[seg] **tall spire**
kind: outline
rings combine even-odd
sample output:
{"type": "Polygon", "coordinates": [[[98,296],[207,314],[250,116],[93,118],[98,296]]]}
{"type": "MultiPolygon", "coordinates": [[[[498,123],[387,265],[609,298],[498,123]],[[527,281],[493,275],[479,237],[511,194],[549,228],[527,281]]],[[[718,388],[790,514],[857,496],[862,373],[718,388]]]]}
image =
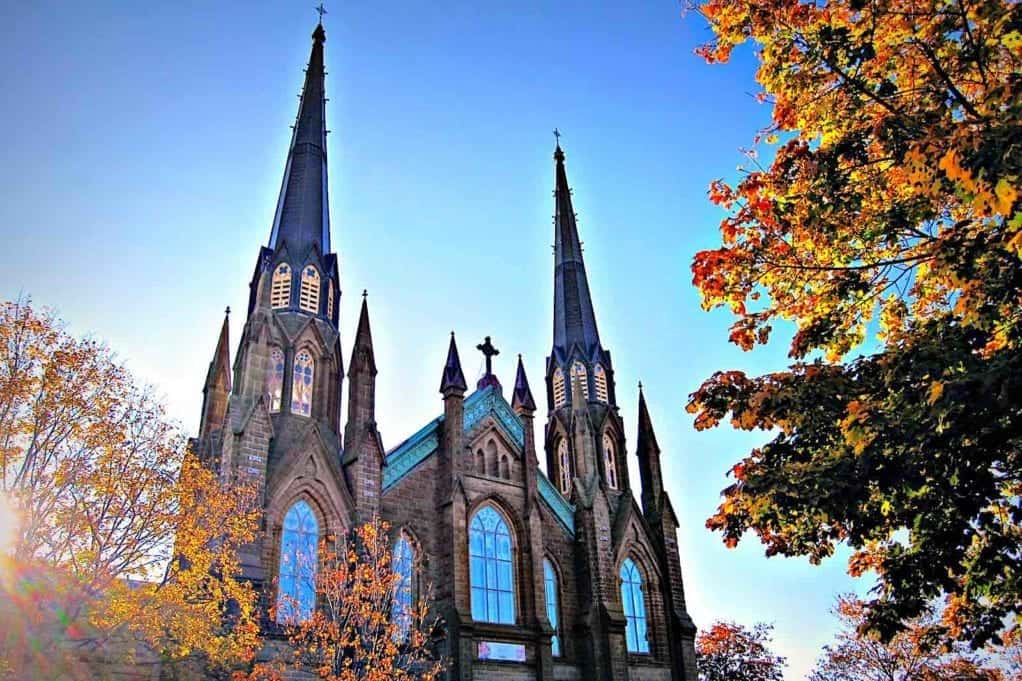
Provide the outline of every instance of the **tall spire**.
{"type": "Polygon", "coordinates": [[[449,391],[459,391],[463,394],[467,389],[467,385],[462,369],[453,331],[452,330],[448,354],[443,373],[440,388],[440,392],[446,395],[449,391]]]}
{"type": "Polygon", "coordinates": [[[349,374],[358,369],[367,370],[373,375],[377,373],[367,305],[367,294],[364,290],[362,305],[352,352],[351,363],[349,367],[349,374]]]}
{"type": "Polygon", "coordinates": [[[229,338],[229,319],[230,307],[226,310],[214,353],[208,369],[207,375],[203,388],[203,403],[200,419],[199,437],[207,440],[211,433],[221,428],[226,414],[231,386],[231,376],[229,338]]]}
{"type": "Polygon", "coordinates": [[[226,307],[222,325],[212,361],[210,362],[204,391],[216,384],[218,376],[223,375],[223,386],[228,393],[231,388],[230,353],[229,346],[229,321],[230,307],[226,307]]]}
{"type": "Polygon", "coordinates": [[[322,24],[318,24],[312,36],[313,43],[300,103],[270,237],[269,248],[275,251],[282,242],[286,242],[291,253],[303,255],[315,244],[323,256],[330,252],[330,240],[326,145],[324,45],[326,37],[322,24]]]}
{"type": "Polygon", "coordinates": [[[574,344],[581,344],[584,353],[590,353],[600,342],[584,264],[581,245],[564,164],[565,156],[558,142],[554,155],[556,164],[555,179],[555,283],[554,298],[554,347],[566,352],[574,344]]]}

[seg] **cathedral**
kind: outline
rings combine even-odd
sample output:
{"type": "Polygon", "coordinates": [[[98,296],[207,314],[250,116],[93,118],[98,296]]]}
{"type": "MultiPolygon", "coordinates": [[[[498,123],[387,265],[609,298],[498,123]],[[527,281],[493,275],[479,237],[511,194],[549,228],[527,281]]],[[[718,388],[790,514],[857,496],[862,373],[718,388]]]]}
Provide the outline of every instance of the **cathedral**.
{"type": "MultiPolygon", "coordinates": [[[[695,680],[694,625],[687,612],[676,534],[679,523],[663,483],[660,451],[640,385],[636,449],[641,495],[633,493],[611,354],[600,342],[561,146],[554,148],[555,243],[553,336],[537,401],[521,362],[507,389],[492,372],[490,359],[496,352],[488,337],[478,348],[487,358],[485,375],[470,390],[452,333],[445,364],[438,370],[443,412],[392,449],[384,449],[376,419],[375,382],[377,371],[368,305],[364,296],[346,367],[342,355],[338,258],[331,246],[327,173],[324,72],[325,31],[321,23],[315,29],[301,100],[268,243],[259,249],[252,277],[245,323],[232,366],[226,318],[207,374],[196,451],[225,481],[246,480],[259,489],[263,515],[260,536],[242,553],[243,570],[280,617],[308,617],[316,603],[302,571],[315,571],[315,562],[297,560],[314,552],[320,538],[339,535],[366,519],[380,517],[392,526],[396,570],[408,570],[413,556],[434,589],[434,610],[444,618],[450,679],[565,680],[695,680]],[[347,401],[342,420],[342,392],[346,379],[347,401]],[[546,407],[537,427],[537,403],[546,407]]],[[[410,600],[416,584],[404,573],[396,598],[410,600]]]]}

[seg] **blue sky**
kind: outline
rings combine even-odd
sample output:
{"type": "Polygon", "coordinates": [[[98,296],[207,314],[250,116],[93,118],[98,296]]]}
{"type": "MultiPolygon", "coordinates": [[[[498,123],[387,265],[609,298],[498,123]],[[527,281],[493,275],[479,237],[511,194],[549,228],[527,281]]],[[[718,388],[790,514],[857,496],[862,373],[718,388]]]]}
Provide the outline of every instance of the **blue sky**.
{"type": "MultiPolygon", "coordinates": [[[[502,350],[494,370],[510,385],[515,353],[523,353],[533,385],[539,384],[551,340],[553,127],[561,128],[602,340],[614,354],[620,406],[634,445],[638,380],[642,379],[665,459],[667,484],[683,525],[679,534],[690,610],[700,626],[718,618],[776,623],[776,648],[790,659],[789,679],[800,679],[834,631],[828,610],[835,594],[869,586],[846,577],[843,554],[818,568],[800,560],[766,559],[753,538],[731,551],[704,528],[731,465],[765,435],[719,430],[696,434],[684,409],[688,394],[715,370],[738,368],[760,373],[784,366],[786,337],[748,354],[726,343],[729,315],[701,311],[688,266],[695,251],[718,244],[719,211],[706,198],[707,184],[716,177],[733,178],[755,131],[766,123],[770,111],[753,100],[755,60],[745,51],[727,66],[708,66],[691,52],[709,33],[698,15],[683,16],[677,2],[340,2],[328,6],[326,54],[333,242],[342,266],[342,335],[348,353],[362,288],[368,288],[378,366],[378,416],[386,446],[395,445],[440,411],[437,387],[450,329],[457,330],[467,374],[478,375],[483,361],[470,347],[488,334],[502,350]]],[[[258,249],[268,236],[315,16],[311,0],[279,2],[71,3],[2,3],[0,131],[5,162],[0,167],[1,297],[30,293],[37,304],[54,307],[74,331],[104,338],[137,375],[165,394],[170,414],[191,432],[198,423],[202,381],[226,304],[241,312],[258,249]]],[[[230,329],[236,342],[244,319],[236,313],[230,329]]]]}

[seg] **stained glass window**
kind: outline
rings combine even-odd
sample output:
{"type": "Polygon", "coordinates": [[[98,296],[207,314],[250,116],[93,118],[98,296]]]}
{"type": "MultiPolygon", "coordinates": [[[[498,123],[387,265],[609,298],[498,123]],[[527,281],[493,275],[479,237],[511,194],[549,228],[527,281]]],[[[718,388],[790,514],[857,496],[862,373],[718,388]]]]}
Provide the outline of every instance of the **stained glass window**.
{"type": "Polygon", "coordinates": [[[302,310],[316,314],[319,314],[320,286],[320,276],[318,270],[312,266],[306,266],[302,273],[299,306],[302,310]]]}
{"type": "Polygon", "coordinates": [[[597,400],[605,403],[609,402],[608,382],[606,372],[600,363],[594,366],[594,380],[597,400]]]}
{"type": "Polygon", "coordinates": [[[581,361],[575,361],[572,366],[572,375],[573,381],[577,381],[580,385],[583,397],[588,401],[589,395],[589,390],[586,366],[581,361]]]}
{"type": "Polygon", "coordinates": [[[612,489],[618,489],[618,472],[616,460],[616,454],[613,439],[609,433],[605,433],[603,437],[604,465],[606,472],[608,486],[612,489]]]}
{"type": "Polygon", "coordinates": [[[270,354],[270,364],[267,376],[267,392],[269,399],[270,411],[275,413],[280,411],[281,407],[285,361],[284,354],[279,348],[273,348],[270,354]]]}
{"type": "Polygon", "coordinates": [[[565,384],[563,371],[558,367],[554,372],[552,380],[554,407],[558,408],[564,405],[566,401],[565,392],[565,384]]]}
{"type": "Polygon", "coordinates": [[[557,576],[553,566],[549,559],[544,559],[544,578],[546,610],[548,620],[555,633],[551,640],[551,647],[553,656],[561,656],[561,651],[559,629],[559,605],[557,576]]]}
{"type": "Polygon", "coordinates": [[[571,467],[571,462],[567,440],[562,438],[558,444],[557,450],[560,488],[562,493],[566,495],[570,492],[572,476],[571,467]]]}
{"type": "Polygon", "coordinates": [[[291,412],[305,416],[311,416],[311,403],[313,390],[314,368],[314,362],[308,351],[302,350],[296,356],[294,362],[291,403],[291,412]]]}
{"type": "Polygon", "coordinates": [[[292,278],[291,269],[287,263],[280,263],[274,271],[271,282],[270,304],[272,309],[284,308],[288,307],[290,302],[291,278],[292,278]]]}
{"type": "Polygon", "coordinates": [[[414,562],[414,550],[410,541],[402,534],[395,543],[392,555],[392,570],[398,577],[392,605],[392,619],[397,625],[395,640],[403,641],[407,637],[411,622],[413,603],[412,583],[414,562]]]}
{"type": "Polygon", "coordinates": [[[490,505],[482,507],[471,519],[469,536],[470,574],[472,617],[478,621],[506,624],[515,624],[515,614],[511,538],[507,524],[500,514],[490,505]]]}
{"type": "Polygon", "coordinates": [[[284,518],[282,533],[278,581],[277,621],[281,623],[292,623],[306,620],[311,616],[315,606],[315,579],[317,564],[318,524],[312,509],[306,501],[300,500],[291,506],[284,518]]]}
{"type": "Polygon", "coordinates": [[[642,587],[642,576],[634,562],[629,558],[624,561],[620,570],[622,603],[626,621],[626,637],[627,649],[629,652],[649,654],[649,643],[647,639],[647,623],[646,612],[642,587]]]}

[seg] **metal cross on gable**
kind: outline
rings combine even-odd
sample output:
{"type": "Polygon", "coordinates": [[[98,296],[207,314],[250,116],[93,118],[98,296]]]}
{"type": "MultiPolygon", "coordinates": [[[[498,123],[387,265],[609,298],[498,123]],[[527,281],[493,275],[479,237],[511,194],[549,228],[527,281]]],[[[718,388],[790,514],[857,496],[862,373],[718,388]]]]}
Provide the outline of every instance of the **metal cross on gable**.
{"type": "Polygon", "coordinates": [[[499,350],[494,346],[492,345],[490,336],[486,336],[483,343],[476,346],[478,350],[484,354],[486,362],[486,375],[492,375],[492,358],[499,354],[499,350]]]}
{"type": "Polygon", "coordinates": [[[319,15],[319,23],[322,24],[323,16],[328,13],[324,6],[322,1],[318,6],[314,8],[319,15]]]}

